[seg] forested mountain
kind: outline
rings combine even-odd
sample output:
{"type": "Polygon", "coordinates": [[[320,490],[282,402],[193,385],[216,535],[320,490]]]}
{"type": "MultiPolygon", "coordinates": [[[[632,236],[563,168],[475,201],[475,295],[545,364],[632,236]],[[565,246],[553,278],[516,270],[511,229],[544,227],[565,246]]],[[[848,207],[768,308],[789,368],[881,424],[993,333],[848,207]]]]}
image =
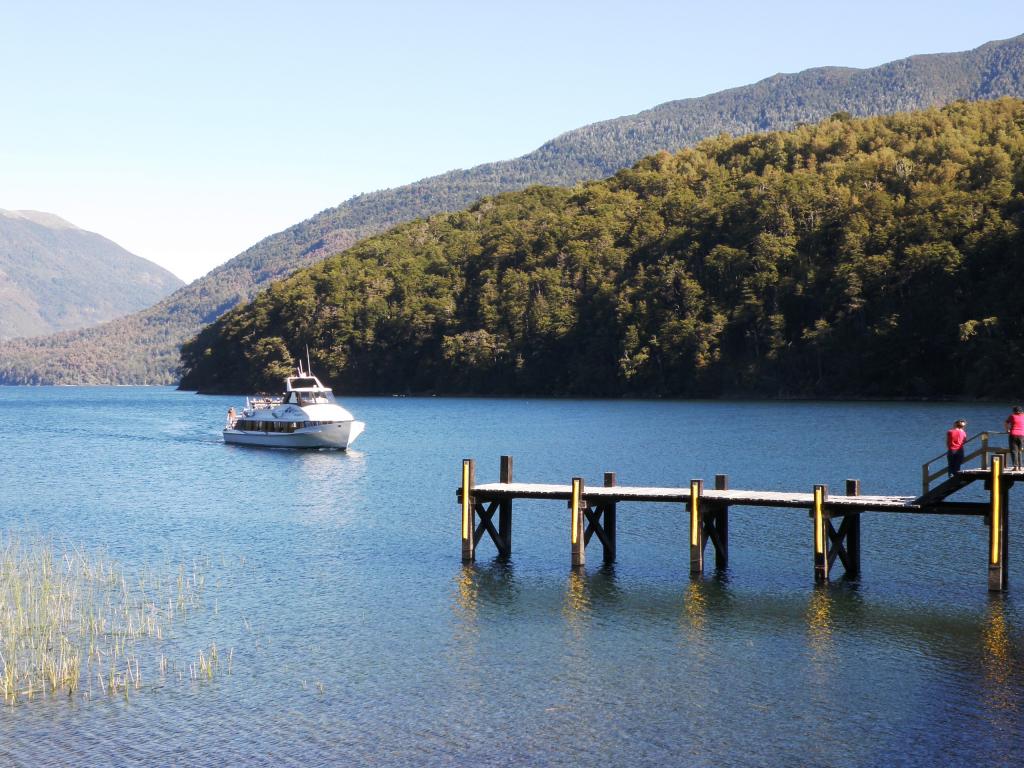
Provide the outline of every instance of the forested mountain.
{"type": "Polygon", "coordinates": [[[216,392],[277,389],[295,354],[309,346],[315,370],[348,392],[448,392],[564,395],[713,396],[717,395],[930,397],[1019,396],[1024,369],[1024,294],[1024,101],[1003,99],[885,117],[854,119],[844,114],[790,131],[711,139],[676,154],[659,153],[609,179],[565,188],[535,187],[482,200],[465,210],[399,226],[273,285],[249,304],[234,308],[183,348],[184,387],[216,392]]]}
{"type": "Polygon", "coordinates": [[[671,102],[638,114],[598,123],[572,131],[517,159],[448,173],[399,188],[359,196],[266,239],[153,308],[87,331],[0,345],[0,383],[50,382],[63,383],[166,383],[174,380],[178,345],[235,303],[250,299],[269,282],[345,248],[367,236],[402,222],[444,211],[457,211],[482,197],[535,184],[564,185],[605,177],[658,150],[675,150],[721,132],[736,134],[790,127],[822,119],[835,112],[870,115],[948,103],[958,99],[987,99],[1005,95],[1024,96],[1024,35],[961,53],[918,56],[870,69],[825,68],[776,75],[758,83],[698,98],[671,102]]]}
{"type": "Polygon", "coordinates": [[[100,235],[82,230],[52,214],[35,211],[9,211],[0,209],[0,339],[37,335],[94,325],[149,306],[184,284],[180,279],[159,266],[132,254],[100,235]]]}

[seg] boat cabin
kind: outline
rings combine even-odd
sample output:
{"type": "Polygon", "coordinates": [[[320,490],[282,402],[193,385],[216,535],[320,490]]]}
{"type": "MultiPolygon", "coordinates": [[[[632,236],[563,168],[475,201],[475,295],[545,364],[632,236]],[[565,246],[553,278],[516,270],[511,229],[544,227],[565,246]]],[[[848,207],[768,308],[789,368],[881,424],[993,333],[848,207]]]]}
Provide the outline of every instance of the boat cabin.
{"type": "Polygon", "coordinates": [[[323,386],[315,376],[301,375],[293,377],[288,377],[286,381],[286,390],[283,400],[284,404],[295,404],[301,407],[316,404],[329,404],[335,402],[332,390],[323,386]]]}

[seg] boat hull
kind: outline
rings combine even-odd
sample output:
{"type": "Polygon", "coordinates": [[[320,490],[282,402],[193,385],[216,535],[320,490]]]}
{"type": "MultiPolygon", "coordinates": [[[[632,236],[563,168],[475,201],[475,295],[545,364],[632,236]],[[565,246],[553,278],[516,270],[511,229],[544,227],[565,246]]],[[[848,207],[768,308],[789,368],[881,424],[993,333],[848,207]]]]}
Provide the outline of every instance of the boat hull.
{"type": "Polygon", "coordinates": [[[229,428],[223,429],[223,438],[225,443],[263,447],[309,449],[333,449],[346,450],[364,429],[365,423],[357,421],[347,421],[300,429],[288,433],[282,432],[243,430],[229,428]]]}

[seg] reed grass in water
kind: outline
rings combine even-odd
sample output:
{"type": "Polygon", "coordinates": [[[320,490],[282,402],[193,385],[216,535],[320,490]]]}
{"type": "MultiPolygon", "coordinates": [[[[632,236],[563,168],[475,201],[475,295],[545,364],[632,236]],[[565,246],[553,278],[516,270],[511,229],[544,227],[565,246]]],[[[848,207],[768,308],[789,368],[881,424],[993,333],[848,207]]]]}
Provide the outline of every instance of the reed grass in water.
{"type": "MultiPolygon", "coordinates": [[[[0,696],[8,703],[47,694],[105,693],[126,696],[144,686],[144,671],[139,659],[142,653],[153,653],[155,678],[165,679],[171,665],[161,649],[175,623],[200,606],[205,577],[199,565],[180,566],[171,578],[148,570],[130,574],[120,565],[101,555],[89,555],[79,549],[57,548],[46,542],[26,542],[0,533],[0,696]]],[[[215,644],[199,652],[197,661],[190,665],[190,679],[211,679],[221,670],[231,671],[232,652],[224,664],[215,644]]]]}

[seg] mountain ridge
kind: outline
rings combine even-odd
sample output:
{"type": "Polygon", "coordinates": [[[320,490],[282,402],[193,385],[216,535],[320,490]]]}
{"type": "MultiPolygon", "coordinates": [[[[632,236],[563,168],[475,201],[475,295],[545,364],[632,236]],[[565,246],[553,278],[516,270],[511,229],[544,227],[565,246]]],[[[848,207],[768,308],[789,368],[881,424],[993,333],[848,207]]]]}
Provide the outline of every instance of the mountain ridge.
{"type": "Polygon", "coordinates": [[[400,187],[355,196],[263,240],[154,307],[85,332],[59,334],[25,343],[0,344],[0,383],[171,383],[176,380],[177,346],[229,308],[252,297],[272,281],[348,247],[367,236],[406,221],[445,211],[457,211],[483,197],[536,184],[567,186],[608,176],[659,150],[673,151],[722,132],[741,134],[814,122],[838,111],[861,117],[932,106],[963,99],[1024,96],[1024,39],[1022,35],[957,53],[922,54],[870,68],[820,67],[793,74],[776,74],[754,83],[703,96],[667,102],[633,115],[609,119],[568,131],[521,157],[438,174],[400,187]]]}
{"type": "Polygon", "coordinates": [[[62,218],[54,214],[46,212],[33,210],[12,210],[0,209],[0,216],[15,219],[20,219],[33,222],[47,227],[53,229],[75,229],[80,230],[83,229],[62,218]]]}

